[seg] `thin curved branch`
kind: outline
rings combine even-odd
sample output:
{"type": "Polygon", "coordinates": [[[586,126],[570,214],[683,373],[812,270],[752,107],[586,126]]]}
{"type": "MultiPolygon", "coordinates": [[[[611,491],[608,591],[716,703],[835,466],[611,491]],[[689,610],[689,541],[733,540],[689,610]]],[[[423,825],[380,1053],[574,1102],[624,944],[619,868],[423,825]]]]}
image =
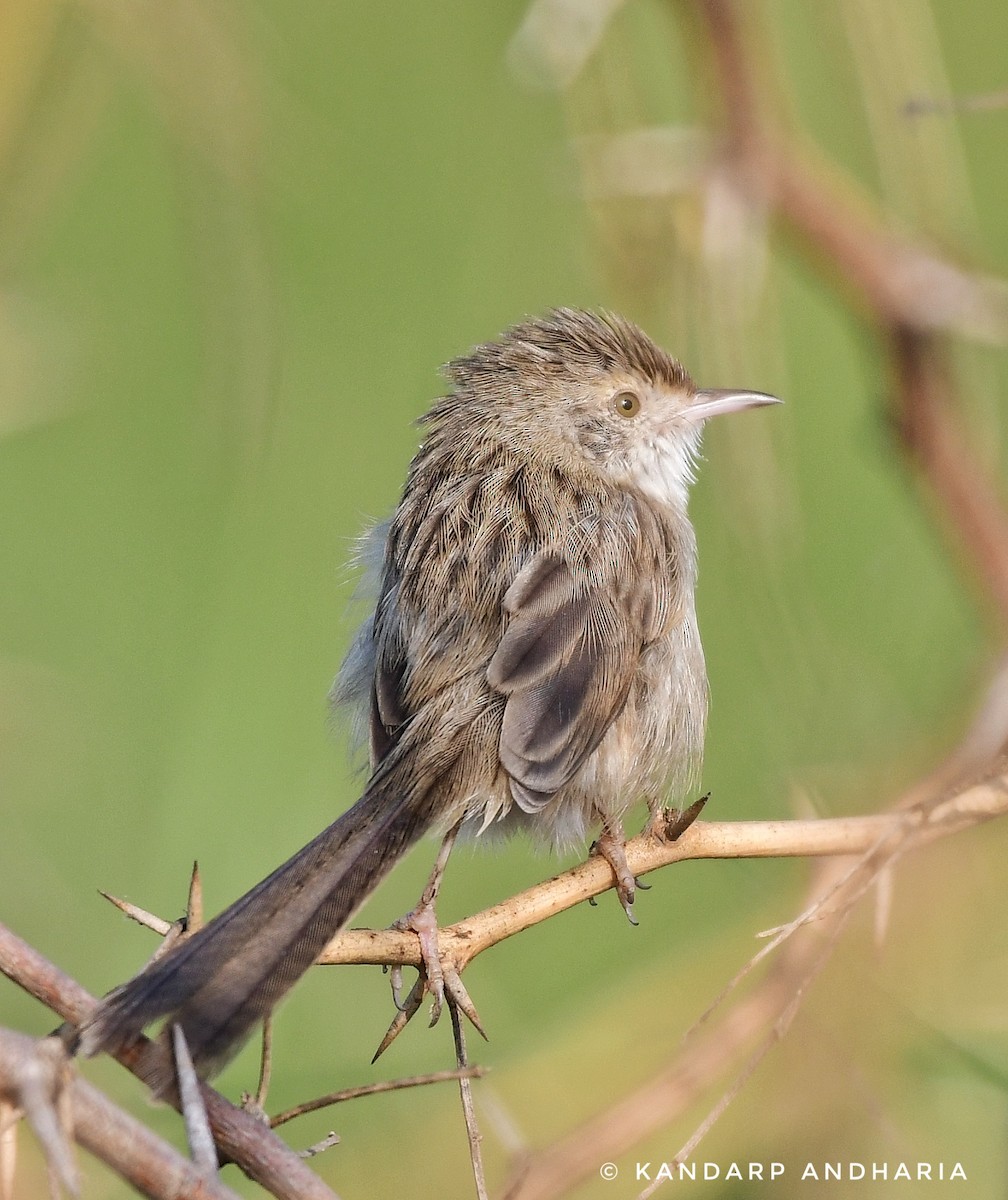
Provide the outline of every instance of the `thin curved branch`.
{"type": "MultiPolygon", "coordinates": [[[[627,863],[637,877],[677,862],[692,859],[815,857],[865,854],[888,842],[917,844],[956,832],[1008,813],[1008,773],[1000,773],[939,800],[884,814],[830,819],[756,822],[695,822],[677,841],[667,844],[646,833],[627,842],[627,863]]],[[[439,949],[460,970],[487,948],[613,887],[612,869],[600,858],[590,857],[587,861],[513,897],[439,931],[439,949]]],[[[416,935],[393,930],[351,929],[336,936],[319,956],[318,964],[420,965],[416,935]]]]}

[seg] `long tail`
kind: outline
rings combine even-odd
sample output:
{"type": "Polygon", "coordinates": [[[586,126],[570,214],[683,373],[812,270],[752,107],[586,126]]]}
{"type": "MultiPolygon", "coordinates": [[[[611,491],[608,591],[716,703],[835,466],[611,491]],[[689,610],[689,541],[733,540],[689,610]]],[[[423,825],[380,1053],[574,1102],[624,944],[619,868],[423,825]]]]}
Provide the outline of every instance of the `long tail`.
{"type": "Polygon", "coordinates": [[[87,1054],[113,1049],[163,1015],[182,1026],[198,1073],[205,1078],[221,1068],[313,962],[328,940],[341,929],[400,858],[436,822],[436,781],[418,779],[416,758],[400,743],[380,766],[358,803],[274,872],[204,927],[105,997],[81,1028],[81,1049],[87,1054]]]}

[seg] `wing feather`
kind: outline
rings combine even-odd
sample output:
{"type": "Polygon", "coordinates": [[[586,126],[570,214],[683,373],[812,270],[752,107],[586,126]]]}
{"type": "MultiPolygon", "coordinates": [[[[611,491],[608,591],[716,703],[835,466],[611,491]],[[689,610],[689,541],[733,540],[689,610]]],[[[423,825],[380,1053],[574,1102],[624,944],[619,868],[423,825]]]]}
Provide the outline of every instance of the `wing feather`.
{"type": "Polygon", "coordinates": [[[491,686],[506,697],[498,757],[510,777],[513,799],[526,811],[535,812],[575,775],[623,709],[644,648],[657,634],[655,612],[667,608],[653,590],[666,586],[662,581],[635,588],[633,581],[576,569],[562,553],[554,549],[538,553],[517,576],[504,596],[505,631],[488,666],[487,678],[491,686]]]}

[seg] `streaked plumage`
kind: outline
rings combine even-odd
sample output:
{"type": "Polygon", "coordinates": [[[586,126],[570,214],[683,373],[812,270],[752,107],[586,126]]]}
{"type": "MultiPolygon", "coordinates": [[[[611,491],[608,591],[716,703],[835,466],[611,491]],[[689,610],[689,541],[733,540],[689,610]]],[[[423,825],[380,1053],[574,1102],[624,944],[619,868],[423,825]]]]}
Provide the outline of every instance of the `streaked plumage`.
{"type": "Polygon", "coordinates": [[[535,839],[558,846],[580,841],[600,823],[615,831],[628,805],[688,788],[700,764],[707,708],[707,681],[694,608],[697,545],[685,508],[704,415],[769,401],[754,394],[698,393],[683,367],[622,318],[563,309],[516,327],[446,368],[453,389],[426,414],[427,429],[393,518],[373,531],[365,556],[378,564],[374,615],[365,622],[339,674],[334,697],[365,711],[374,773],[360,802],[215,921],[105,999],[82,1031],[85,1050],[105,1049],[163,1014],[182,1023],[197,1067],[206,1074],[220,1066],[306,968],[408,847],[427,830],[465,820],[470,830],[525,828],[535,839]]]}

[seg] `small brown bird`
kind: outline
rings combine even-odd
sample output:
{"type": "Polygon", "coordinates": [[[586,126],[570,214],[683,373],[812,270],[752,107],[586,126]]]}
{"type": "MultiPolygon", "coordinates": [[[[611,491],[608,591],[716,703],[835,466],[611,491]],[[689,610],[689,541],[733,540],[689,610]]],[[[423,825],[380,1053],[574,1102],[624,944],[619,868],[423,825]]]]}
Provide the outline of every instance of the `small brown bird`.
{"type": "MultiPolygon", "coordinates": [[[[666,795],[681,795],[694,782],[701,761],[707,709],[707,681],[694,604],[698,552],[686,508],[704,421],[713,416],[776,401],[763,393],[697,389],[684,368],[631,323],[615,315],[560,309],[520,324],[447,367],[452,388],[426,415],[427,431],[391,521],[373,531],[368,543],[377,583],[376,607],[358,634],[334,688],[337,701],[359,704],[366,711],[373,773],[358,804],[218,917],[102,1000],[80,1031],[86,1053],[113,1048],[160,1016],[181,1024],[198,1071],[205,1076],[220,1068],[303,973],[409,847],[427,830],[525,829],[535,842],[566,847],[600,828],[597,846],[613,867],[620,896],[629,913],[635,886],[623,852],[622,815],[642,797],[656,813],[666,795]]],[[[437,977],[436,936],[428,905],[411,914],[433,977],[437,977]]]]}

